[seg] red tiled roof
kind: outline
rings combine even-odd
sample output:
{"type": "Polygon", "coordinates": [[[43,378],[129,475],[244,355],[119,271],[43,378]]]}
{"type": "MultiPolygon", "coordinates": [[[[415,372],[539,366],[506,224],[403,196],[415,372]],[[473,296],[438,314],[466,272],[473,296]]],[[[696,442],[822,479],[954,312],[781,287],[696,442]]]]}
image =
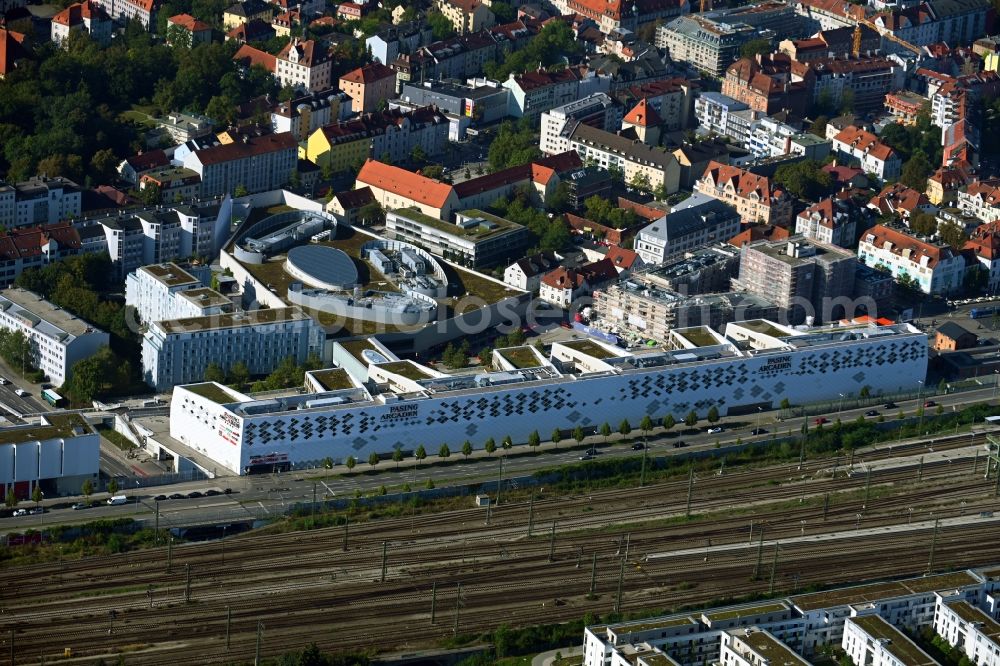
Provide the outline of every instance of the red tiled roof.
{"type": "Polygon", "coordinates": [[[764,205],[771,205],[775,199],[781,199],[785,193],[779,189],[773,187],[767,177],[755,174],[735,166],[726,165],[713,160],[708,165],[702,177],[703,180],[710,180],[715,187],[725,188],[726,184],[732,184],[736,194],[740,198],[750,198],[754,193],[757,197],[759,202],[764,205]]]}
{"type": "Polygon", "coordinates": [[[524,92],[555,84],[578,80],[578,78],[574,70],[570,68],[566,68],[556,72],[526,72],[515,76],[514,79],[524,92]]]}
{"type": "Polygon", "coordinates": [[[27,56],[27,52],[23,45],[25,38],[24,34],[0,28],[0,75],[5,75],[14,69],[16,61],[27,56]]]}
{"type": "Polygon", "coordinates": [[[326,62],[329,58],[329,52],[313,40],[300,40],[296,38],[289,42],[279,53],[276,57],[286,61],[290,61],[290,55],[293,49],[297,52],[298,57],[297,64],[304,67],[311,68],[326,62]]]}
{"type": "Polygon", "coordinates": [[[862,242],[868,242],[880,248],[884,248],[886,243],[891,243],[890,252],[901,256],[904,251],[910,250],[909,260],[915,263],[920,264],[925,256],[927,260],[927,267],[933,269],[939,261],[949,259],[954,256],[950,248],[944,245],[940,246],[925,242],[902,232],[883,225],[877,225],[863,233],[862,242]]]}
{"type": "Polygon", "coordinates": [[[555,289],[569,289],[574,290],[580,288],[584,282],[584,277],[574,269],[560,266],[541,277],[541,283],[555,289]]]}
{"type": "Polygon", "coordinates": [[[908,215],[912,215],[922,206],[926,206],[931,203],[924,193],[915,190],[899,183],[885,186],[879,194],[872,198],[868,206],[885,213],[903,212],[908,215]]]}
{"type": "Polygon", "coordinates": [[[145,171],[168,164],[169,160],[162,149],[157,149],[144,152],[128,158],[126,160],[131,167],[137,172],[145,171]]]}
{"type": "Polygon", "coordinates": [[[454,189],[459,198],[464,198],[523,181],[529,180],[545,185],[557,174],[576,169],[582,166],[582,162],[575,151],[568,151],[563,153],[545,157],[528,164],[513,167],[475,178],[456,184],[454,189]]]}
{"type": "Polygon", "coordinates": [[[93,21],[110,21],[111,19],[101,6],[94,4],[89,0],[84,1],[86,2],[72,4],[53,16],[52,21],[54,23],[67,26],[74,26],[82,23],[86,20],[93,21]]]}
{"type": "Polygon", "coordinates": [[[364,66],[351,71],[342,76],[340,80],[355,83],[367,84],[391,77],[395,77],[395,71],[388,67],[376,62],[364,66]]]}
{"type": "Polygon", "coordinates": [[[880,142],[877,136],[871,133],[852,125],[839,132],[834,138],[835,140],[873,156],[878,160],[886,161],[896,154],[891,147],[880,142]]]}
{"type": "Polygon", "coordinates": [[[648,104],[647,99],[643,98],[635,107],[624,116],[623,122],[642,127],[648,127],[661,125],[662,121],[652,105],[648,104]]]}
{"type": "Polygon", "coordinates": [[[18,228],[7,231],[0,232],[0,260],[8,261],[40,255],[45,244],[53,240],[65,249],[79,249],[81,244],[78,232],[68,221],[58,224],[18,228]]]}
{"type": "Polygon", "coordinates": [[[275,56],[244,43],[233,57],[234,61],[242,62],[246,66],[251,67],[258,64],[268,71],[273,73],[276,69],[276,60],[275,56]]]}
{"type": "Polygon", "coordinates": [[[991,261],[1000,258],[1000,221],[993,222],[981,225],[973,231],[970,238],[963,247],[963,250],[970,250],[978,256],[991,261]]]}
{"type": "Polygon", "coordinates": [[[639,255],[634,251],[615,245],[609,247],[606,258],[612,262],[615,266],[624,270],[630,269],[635,263],[639,259],[639,255]]]}
{"type": "Polygon", "coordinates": [[[777,225],[758,225],[749,227],[729,240],[728,243],[740,249],[745,244],[762,240],[770,240],[775,241],[788,239],[791,234],[788,229],[777,225]]]}
{"type": "Polygon", "coordinates": [[[665,211],[638,203],[620,196],[617,201],[618,207],[626,210],[630,210],[640,217],[650,221],[656,221],[665,216],[665,211]]]}
{"type": "Polygon", "coordinates": [[[168,18],[168,22],[170,23],[184,28],[191,32],[198,32],[212,29],[208,24],[201,21],[186,13],[173,16],[168,18]]]}
{"type": "Polygon", "coordinates": [[[356,182],[394,193],[422,204],[437,208],[443,207],[454,190],[451,185],[425,177],[411,171],[382,163],[372,159],[367,159],[358,175],[356,182]]]}
{"type": "Polygon", "coordinates": [[[270,134],[258,137],[249,137],[245,140],[239,140],[196,151],[197,159],[204,165],[215,164],[285,150],[295,150],[298,145],[293,134],[289,132],[270,134]]]}
{"type": "Polygon", "coordinates": [[[274,29],[269,23],[258,18],[254,18],[249,21],[236,26],[227,33],[227,38],[244,44],[249,42],[264,41],[276,35],[274,29]]]}

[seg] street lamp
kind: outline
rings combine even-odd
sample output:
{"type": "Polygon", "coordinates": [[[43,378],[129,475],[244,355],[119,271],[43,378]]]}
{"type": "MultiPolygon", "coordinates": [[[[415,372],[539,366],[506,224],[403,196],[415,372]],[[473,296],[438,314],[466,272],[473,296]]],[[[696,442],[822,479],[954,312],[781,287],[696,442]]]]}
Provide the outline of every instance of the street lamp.
{"type": "Polygon", "coordinates": [[[918,411],[919,415],[918,420],[918,437],[922,428],[922,421],[924,413],[924,408],[922,398],[922,390],[924,386],[924,382],[922,380],[918,380],[918,384],[920,385],[920,389],[918,393],[918,411]]]}
{"type": "Polygon", "coordinates": [[[845,397],[845,393],[839,393],[840,399],[837,417],[838,421],[840,420],[841,416],[843,402],[845,397]]]}
{"type": "Polygon", "coordinates": [[[997,396],[997,387],[1000,382],[1000,370],[994,370],[995,381],[994,382],[993,399],[995,400],[997,396]]]}

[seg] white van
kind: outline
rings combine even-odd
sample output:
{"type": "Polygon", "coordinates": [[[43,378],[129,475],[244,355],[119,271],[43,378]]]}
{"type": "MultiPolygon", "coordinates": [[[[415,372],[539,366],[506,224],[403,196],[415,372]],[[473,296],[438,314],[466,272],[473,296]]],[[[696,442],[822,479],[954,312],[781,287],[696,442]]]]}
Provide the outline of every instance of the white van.
{"type": "Polygon", "coordinates": [[[108,499],[107,502],[108,505],[122,505],[126,504],[128,500],[127,496],[123,495],[117,495],[108,499]]]}

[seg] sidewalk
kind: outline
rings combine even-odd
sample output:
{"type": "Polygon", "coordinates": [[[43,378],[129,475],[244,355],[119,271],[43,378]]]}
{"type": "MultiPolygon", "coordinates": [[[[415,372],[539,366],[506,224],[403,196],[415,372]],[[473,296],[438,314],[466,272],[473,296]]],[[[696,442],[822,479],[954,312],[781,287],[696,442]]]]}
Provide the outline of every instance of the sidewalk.
{"type": "Polygon", "coordinates": [[[556,654],[559,653],[563,658],[583,656],[583,650],[582,646],[573,646],[570,647],[547,651],[536,655],[532,660],[532,666],[552,666],[556,659],[556,654]]]}

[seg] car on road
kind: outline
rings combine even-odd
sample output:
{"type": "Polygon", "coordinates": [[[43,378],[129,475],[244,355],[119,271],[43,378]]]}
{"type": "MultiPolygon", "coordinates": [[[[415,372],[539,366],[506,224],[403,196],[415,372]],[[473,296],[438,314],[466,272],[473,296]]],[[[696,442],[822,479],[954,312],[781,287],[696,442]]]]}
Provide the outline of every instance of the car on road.
{"type": "Polygon", "coordinates": [[[6,378],[2,377],[0,377],[0,385],[6,385],[10,383],[6,378]]]}
{"type": "Polygon", "coordinates": [[[814,424],[817,425],[822,425],[828,423],[829,423],[829,419],[825,417],[819,417],[815,419],[814,420],[814,424]]]}
{"type": "Polygon", "coordinates": [[[228,495],[232,493],[232,489],[227,487],[223,490],[223,494],[228,495]]]}
{"type": "Polygon", "coordinates": [[[884,409],[893,409],[897,408],[897,406],[894,402],[891,401],[886,403],[885,402],[884,409]]]}
{"type": "Polygon", "coordinates": [[[169,499],[173,500],[184,499],[185,499],[185,495],[179,493],[176,493],[169,495],[169,499]]]}
{"type": "Polygon", "coordinates": [[[673,448],[682,448],[687,446],[686,441],[685,443],[682,439],[677,441],[673,443],[673,448]]]}
{"type": "Polygon", "coordinates": [[[28,392],[20,388],[18,388],[14,391],[17,396],[22,397],[26,397],[30,394],[28,392]]]}
{"type": "Polygon", "coordinates": [[[880,411],[872,409],[865,412],[865,416],[868,417],[876,417],[880,415],[880,411]]]}
{"type": "Polygon", "coordinates": [[[932,400],[928,400],[924,402],[923,406],[926,408],[938,406],[936,402],[932,400]]]}
{"type": "Polygon", "coordinates": [[[13,512],[12,516],[15,517],[25,516],[29,514],[27,509],[18,509],[13,512]]]}
{"type": "Polygon", "coordinates": [[[204,497],[204,494],[198,491],[191,491],[193,492],[189,492],[186,496],[187,498],[192,499],[200,498],[204,497]]]}
{"type": "Polygon", "coordinates": [[[579,460],[583,461],[592,460],[593,458],[594,457],[588,454],[584,454],[584,455],[579,456],[579,460]]]}
{"type": "Polygon", "coordinates": [[[41,507],[36,507],[31,509],[27,512],[31,515],[36,515],[43,514],[46,512],[45,508],[41,507]]]}
{"type": "Polygon", "coordinates": [[[77,502],[79,503],[75,503],[70,507],[74,510],[81,510],[89,508],[90,504],[83,502],[77,502]]]}
{"type": "Polygon", "coordinates": [[[208,497],[217,496],[221,494],[221,492],[217,490],[213,489],[208,489],[204,494],[208,497]]]}
{"type": "Polygon", "coordinates": [[[712,426],[714,427],[710,427],[705,431],[709,434],[718,434],[723,432],[724,428],[720,426],[712,426]]]}
{"type": "Polygon", "coordinates": [[[632,445],[632,447],[631,447],[633,451],[638,451],[643,450],[646,448],[645,444],[641,443],[637,443],[632,445]]]}
{"type": "Polygon", "coordinates": [[[768,431],[766,429],[757,427],[759,428],[754,428],[751,432],[752,435],[756,435],[767,434],[768,431]]]}
{"type": "Polygon", "coordinates": [[[165,495],[159,494],[161,495],[156,495],[153,499],[158,502],[159,501],[164,501],[168,499],[169,498],[165,495]]]}

